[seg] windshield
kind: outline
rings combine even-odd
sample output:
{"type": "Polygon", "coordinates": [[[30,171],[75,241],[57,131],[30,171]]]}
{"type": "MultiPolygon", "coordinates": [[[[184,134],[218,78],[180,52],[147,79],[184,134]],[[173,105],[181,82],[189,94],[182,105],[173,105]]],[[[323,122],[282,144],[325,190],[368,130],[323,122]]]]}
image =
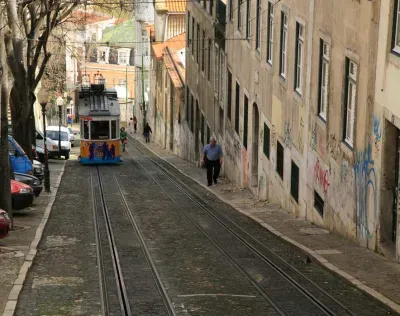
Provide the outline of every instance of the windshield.
{"type": "Polygon", "coordinates": [[[15,151],[16,150],[20,151],[20,153],[24,155],[26,154],[20,145],[15,141],[14,142],[14,147],[13,145],[10,140],[8,143],[9,153],[10,155],[14,155],[15,151]]]}
{"type": "Polygon", "coordinates": [[[68,129],[71,135],[72,133],[73,135],[73,132],[71,128],[68,128],[68,129]]]}
{"type": "MultiPolygon", "coordinates": [[[[47,131],[47,137],[48,137],[53,140],[58,141],[59,137],[59,132],[57,131],[47,131]]],[[[61,141],[68,141],[68,133],[66,132],[61,131],[61,141]]]]}

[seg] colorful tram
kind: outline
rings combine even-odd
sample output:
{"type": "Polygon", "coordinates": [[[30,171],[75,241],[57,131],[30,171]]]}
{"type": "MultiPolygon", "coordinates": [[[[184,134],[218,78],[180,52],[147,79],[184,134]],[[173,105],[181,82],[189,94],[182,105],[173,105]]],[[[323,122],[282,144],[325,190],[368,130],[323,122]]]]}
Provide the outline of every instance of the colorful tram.
{"type": "Polygon", "coordinates": [[[120,148],[121,146],[119,129],[120,119],[120,107],[118,100],[116,89],[106,89],[104,81],[102,81],[98,84],[93,84],[81,87],[79,94],[79,105],[80,127],[81,140],[80,143],[80,162],[85,165],[96,164],[117,164],[121,162],[120,148]]]}

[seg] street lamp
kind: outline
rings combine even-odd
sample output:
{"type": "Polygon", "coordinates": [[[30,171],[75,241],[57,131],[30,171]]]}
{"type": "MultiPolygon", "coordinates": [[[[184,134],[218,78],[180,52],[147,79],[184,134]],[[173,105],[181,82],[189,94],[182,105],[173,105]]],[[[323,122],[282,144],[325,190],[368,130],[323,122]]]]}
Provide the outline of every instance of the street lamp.
{"type": "Polygon", "coordinates": [[[65,91],[63,95],[64,99],[65,105],[63,113],[63,122],[65,123],[67,122],[66,115],[66,111],[68,99],[68,93],[66,92],[65,91]]]}
{"type": "Polygon", "coordinates": [[[60,96],[59,96],[56,101],[57,105],[58,105],[59,113],[59,129],[58,142],[59,152],[61,155],[61,134],[62,116],[62,106],[64,102],[62,97],[60,96]]]}
{"type": "Polygon", "coordinates": [[[37,95],[38,101],[40,104],[42,108],[43,123],[44,141],[45,164],[44,171],[44,180],[45,192],[51,193],[50,192],[50,173],[48,165],[48,160],[47,143],[46,122],[46,106],[48,102],[49,93],[43,88],[41,88],[37,95]]]}
{"type": "Polygon", "coordinates": [[[71,128],[72,128],[73,110],[74,102],[72,99],[70,102],[70,110],[71,124],[71,128]]]}

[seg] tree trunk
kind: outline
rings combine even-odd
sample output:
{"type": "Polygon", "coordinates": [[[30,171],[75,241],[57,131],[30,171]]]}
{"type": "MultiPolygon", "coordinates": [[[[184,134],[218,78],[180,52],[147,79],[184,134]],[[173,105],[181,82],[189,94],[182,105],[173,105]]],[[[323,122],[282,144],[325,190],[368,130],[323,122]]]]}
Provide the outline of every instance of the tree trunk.
{"type": "Polygon", "coordinates": [[[13,136],[14,138],[24,150],[30,159],[32,160],[32,136],[33,138],[32,132],[34,129],[34,121],[32,124],[33,111],[33,107],[30,103],[28,92],[23,93],[19,93],[18,90],[14,84],[11,90],[10,99],[10,107],[11,111],[12,123],[13,136]],[[19,113],[30,113],[24,116],[19,113]]]}
{"type": "MultiPolygon", "coordinates": [[[[0,179],[3,179],[0,182],[0,208],[8,212],[11,218],[12,216],[11,198],[10,177],[10,170],[8,148],[8,126],[7,109],[8,105],[7,72],[8,71],[5,58],[4,34],[1,28],[0,30],[0,65],[1,69],[0,74],[0,123],[0,179]]],[[[0,13],[0,25],[3,25],[3,17],[0,13]]]]}

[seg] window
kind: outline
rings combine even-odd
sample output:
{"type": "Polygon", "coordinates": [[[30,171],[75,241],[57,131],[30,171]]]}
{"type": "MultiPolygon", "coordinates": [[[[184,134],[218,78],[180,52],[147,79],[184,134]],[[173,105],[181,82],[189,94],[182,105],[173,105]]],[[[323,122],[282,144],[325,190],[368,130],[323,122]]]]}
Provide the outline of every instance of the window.
{"type": "Polygon", "coordinates": [[[299,192],[299,169],[297,165],[292,161],[291,170],[291,187],[290,192],[291,190],[291,195],[298,204],[299,192]]]}
{"type": "Polygon", "coordinates": [[[211,79],[211,47],[212,43],[211,39],[208,39],[208,57],[207,72],[207,76],[209,82],[211,79]]]}
{"type": "Polygon", "coordinates": [[[185,117],[186,115],[186,120],[189,121],[189,115],[190,99],[190,93],[189,88],[190,87],[186,86],[186,110],[185,117]]]}
{"type": "Polygon", "coordinates": [[[354,62],[347,58],[346,59],[346,76],[345,99],[345,108],[344,139],[346,143],[352,147],[354,139],[354,132],[355,112],[356,104],[357,82],[357,66],[354,62]]]}
{"type": "Polygon", "coordinates": [[[242,23],[242,16],[241,7],[243,0],[238,0],[237,15],[238,24],[237,27],[239,31],[241,31],[242,23]]]}
{"type": "Polygon", "coordinates": [[[231,118],[232,96],[232,75],[230,71],[228,69],[228,79],[227,86],[228,84],[227,91],[227,117],[231,122],[231,118]]]}
{"type": "Polygon", "coordinates": [[[270,130],[268,126],[264,123],[264,132],[263,147],[263,151],[266,157],[269,159],[270,155],[270,130]]]}
{"type": "Polygon", "coordinates": [[[267,34],[267,62],[272,65],[273,55],[273,41],[274,35],[273,37],[274,29],[274,7],[272,3],[268,1],[268,15],[267,34]]]}
{"type": "Polygon", "coordinates": [[[323,217],[324,211],[324,201],[319,194],[315,191],[314,192],[314,206],[318,213],[323,217]]]}
{"type": "Polygon", "coordinates": [[[295,67],[295,89],[300,95],[302,92],[302,75],[304,48],[304,26],[296,22],[296,46],[295,67]]]}
{"type": "Polygon", "coordinates": [[[239,83],[236,82],[236,88],[235,111],[235,129],[236,133],[239,133],[239,112],[240,98],[239,100],[240,94],[240,87],[239,83]]]}
{"type": "Polygon", "coordinates": [[[257,0],[256,17],[256,49],[259,50],[260,50],[261,29],[261,0],[257,0]]]}
{"type": "Polygon", "coordinates": [[[214,0],[209,0],[209,13],[212,17],[213,13],[214,0]]]}
{"type": "Polygon", "coordinates": [[[117,125],[117,121],[113,120],[111,122],[111,139],[117,139],[117,132],[118,128],[117,125]]]}
{"type": "Polygon", "coordinates": [[[233,19],[233,0],[229,0],[229,20],[232,21],[233,19]]]}
{"type": "Polygon", "coordinates": [[[192,35],[191,42],[192,52],[192,56],[194,56],[195,38],[195,20],[193,16],[192,19],[192,35]]]}
{"type": "Polygon", "coordinates": [[[395,3],[394,21],[393,32],[393,51],[399,54],[400,54],[400,0],[396,0],[395,3]]]}
{"type": "Polygon", "coordinates": [[[190,128],[193,133],[194,130],[194,99],[193,95],[191,95],[190,110],[190,128]]]}
{"type": "Polygon", "coordinates": [[[188,11],[187,20],[187,46],[189,49],[191,40],[190,35],[190,25],[191,15],[190,11],[188,11]]]}
{"type": "Polygon", "coordinates": [[[320,42],[320,49],[319,82],[319,99],[318,97],[319,116],[326,121],[328,113],[328,96],[329,74],[330,50],[330,46],[322,40],[320,42]]]}
{"type": "Polygon", "coordinates": [[[276,170],[279,176],[283,179],[284,173],[284,149],[282,145],[278,140],[277,143],[277,161],[276,170]]]}
{"type": "Polygon", "coordinates": [[[204,73],[205,67],[205,32],[203,29],[202,36],[202,45],[201,49],[202,53],[202,59],[201,68],[204,73]]]}
{"type": "Polygon", "coordinates": [[[223,136],[224,132],[223,134],[224,128],[224,110],[221,106],[219,109],[219,127],[220,135],[223,136]]]}
{"type": "Polygon", "coordinates": [[[286,78],[287,64],[287,46],[288,26],[288,15],[282,11],[281,16],[281,36],[280,57],[280,75],[284,78],[286,78]]]}
{"type": "Polygon", "coordinates": [[[205,123],[204,115],[202,113],[201,118],[201,142],[204,146],[206,144],[205,141],[204,127],[205,123]]]}
{"type": "Polygon", "coordinates": [[[199,53],[200,54],[199,44],[200,42],[200,26],[197,22],[197,30],[196,37],[197,35],[196,40],[197,44],[196,45],[196,61],[198,65],[199,63],[200,57],[199,53]]]}
{"type": "Polygon", "coordinates": [[[244,96],[244,121],[243,138],[243,145],[247,150],[248,140],[248,98],[245,94],[244,96]]]}
{"type": "Polygon", "coordinates": [[[247,0],[246,17],[246,38],[249,42],[250,39],[251,31],[251,23],[250,19],[251,13],[251,0],[247,0]]]}
{"type": "Polygon", "coordinates": [[[120,64],[127,65],[129,64],[128,60],[128,56],[127,52],[123,51],[119,51],[121,52],[118,52],[118,63],[120,64]]]}
{"type": "MultiPolygon", "coordinates": [[[[94,140],[109,139],[110,137],[110,126],[109,121],[91,121],[90,128],[91,139],[94,140]]],[[[68,134],[67,136],[67,141],[68,139],[68,134]]]]}
{"type": "Polygon", "coordinates": [[[88,140],[89,138],[90,140],[89,133],[89,121],[80,121],[82,122],[82,126],[84,135],[84,139],[88,140]]]}

